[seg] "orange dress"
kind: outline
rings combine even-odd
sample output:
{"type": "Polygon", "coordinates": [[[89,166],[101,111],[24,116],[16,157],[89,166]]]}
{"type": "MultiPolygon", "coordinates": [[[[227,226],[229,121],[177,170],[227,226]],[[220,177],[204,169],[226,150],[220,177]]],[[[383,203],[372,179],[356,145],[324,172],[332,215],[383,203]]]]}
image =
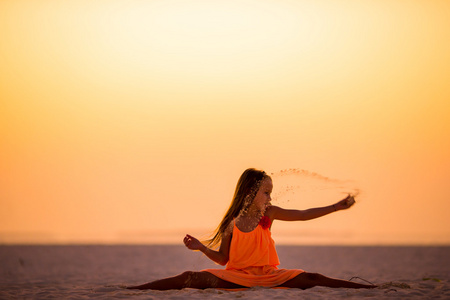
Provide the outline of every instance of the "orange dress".
{"type": "Polygon", "coordinates": [[[229,254],[229,260],[225,269],[208,269],[202,270],[210,273],[224,280],[247,287],[261,286],[266,287],[276,287],[304,272],[303,270],[297,269],[278,269],[279,261],[274,242],[271,236],[268,226],[262,226],[261,223],[252,231],[247,233],[240,231],[234,222],[233,231],[229,254]]]}

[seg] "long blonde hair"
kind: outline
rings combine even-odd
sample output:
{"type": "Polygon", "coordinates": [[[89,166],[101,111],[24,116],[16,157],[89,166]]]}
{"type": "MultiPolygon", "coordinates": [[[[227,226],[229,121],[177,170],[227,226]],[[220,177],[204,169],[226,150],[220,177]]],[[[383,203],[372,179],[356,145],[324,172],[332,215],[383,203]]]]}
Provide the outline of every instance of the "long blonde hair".
{"type": "Polygon", "coordinates": [[[271,178],[263,171],[254,169],[255,168],[250,168],[245,170],[238,180],[233,198],[231,203],[221,222],[213,234],[212,238],[206,241],[209,247],[216,247],[221,241],[224,233],[232,220],[238,216],[243,210],[247,209],[254,199],[262,181],[267,178],[271,178]]]}

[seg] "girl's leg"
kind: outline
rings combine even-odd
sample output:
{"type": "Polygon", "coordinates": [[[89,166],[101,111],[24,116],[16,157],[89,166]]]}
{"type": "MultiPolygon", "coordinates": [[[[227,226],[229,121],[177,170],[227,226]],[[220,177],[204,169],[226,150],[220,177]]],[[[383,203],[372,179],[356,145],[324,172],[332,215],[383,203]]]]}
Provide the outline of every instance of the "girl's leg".
{"type": "Polygon", "coordinates": [[[316,286],[322,286],[336,288],[375,288],[375,285],[370,285],[362,284],[344,280],[330,278],[320,274],[316,273],[311,273],[305,272],[300,274],[294,278],[279,286],[285,287],[307,289],[316,286]]]}
{"type": "Polygon", "coordinates": [[[131,286],[126,289],[142,289],[165,290],[173,289],[192,288],[202,289],[211,288],[226,288],[231,289],[238,288],[242,288],[244,287],[221,279],[208,272],[194,272],[188,271],[176,276],[158,280],[141,285],[137,286],[131,286]]]}

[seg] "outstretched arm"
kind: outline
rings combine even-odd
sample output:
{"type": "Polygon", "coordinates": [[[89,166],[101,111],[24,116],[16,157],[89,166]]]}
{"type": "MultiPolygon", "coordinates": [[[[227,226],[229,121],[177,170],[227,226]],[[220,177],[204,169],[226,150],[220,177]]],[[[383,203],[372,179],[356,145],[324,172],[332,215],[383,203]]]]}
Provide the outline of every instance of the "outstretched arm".
{"type": "Polygon", "coordinates": [[[207,247],[196,238],[189,235],[186,235],[183,241],[188,249],[201,251],[203,253],[209,258],[220,265],[224,265],[228,262],[229,258],[229,249],[231,238],[231,233],[224,233],[222,238],[221,245],[218,251],[213,250],[207,247]]]}
{"type": "Polygon", "coordinates": [[[332,205],[304,210],[285,209],[278,207],[274,206],[270,207],[270,211],[268,213],[272,219],[275,219],[287,221],[303,221],[318,218],[339,210],[347,209],[352,206],[355,202],[354,197],[349,194],[346,198],[332,205]]]}

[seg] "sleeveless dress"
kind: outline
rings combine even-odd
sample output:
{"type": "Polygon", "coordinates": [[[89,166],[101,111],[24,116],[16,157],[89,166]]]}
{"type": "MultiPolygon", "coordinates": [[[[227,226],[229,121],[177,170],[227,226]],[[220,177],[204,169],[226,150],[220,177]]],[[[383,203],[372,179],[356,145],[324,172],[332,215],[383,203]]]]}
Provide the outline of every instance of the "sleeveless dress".
{"type": "Polygon", "coordinates": [[[250,232],[241,232],[238,228],[233,220],[233,231],[229,253],[229,260],[225,269],[208,269],[202,270],[210,273],[221,279],[240,285],[247,287],[261,286],[264,287],[276,287],[304,272],[303,270],[297,269],[279,269],[276,267],[280,264],[273,240],[269,229],[270,225],[270,219],[263,217],[269,219],[268,223],[260,222],[256,228],[250,232]]]}

